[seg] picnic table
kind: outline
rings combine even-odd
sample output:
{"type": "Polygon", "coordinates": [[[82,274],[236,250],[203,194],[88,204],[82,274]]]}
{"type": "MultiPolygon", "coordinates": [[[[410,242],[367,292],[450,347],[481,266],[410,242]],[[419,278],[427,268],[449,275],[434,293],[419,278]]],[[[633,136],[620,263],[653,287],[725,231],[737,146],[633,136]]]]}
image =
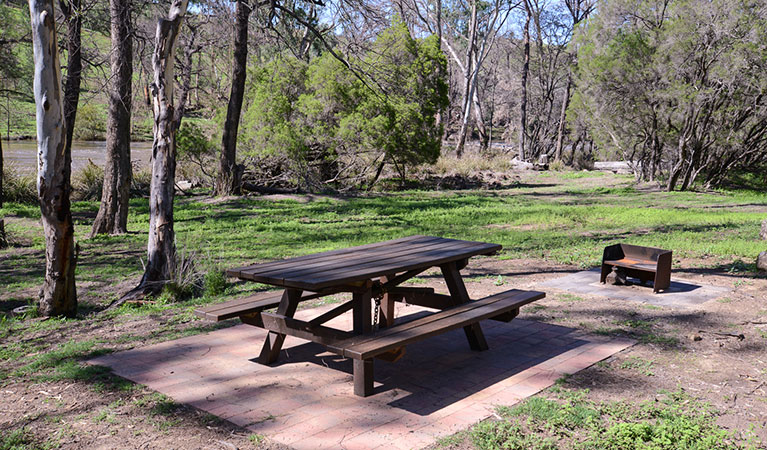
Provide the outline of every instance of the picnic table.
{"type": "Polygon", "coordinates": [[[332,352],[353,359],[354,393],[361,396],[373,394],[373,358],[394,361],[402,357],[406,345],[462,327],[471,349],[479,351],[489,349],[480,325],[480,320],[493,319],[508,322],[518,315],[519,307],[544,297],[542,292],[513,289],[478,300],[470,299],[460,273],[472,256],[496,254],[502,245],[426,236],[411,236],[404,238],[276,261],[256,264],[226,271],[228,276],[281,287],[282,291],[260,293],[254,296],[209,306],[195,311],[199,316],[216,321],[237,317],[244,323],[269,330],[258,359],[259,363],[270,364],[277,360],[285,337],[290,335],[321,344],[332,352]],[[307,321],[294,318],[298,305],[302,302],[340,293],[351,293],[353,298],[307,321]],[[450,295],[437,293],[429,287],[400,286],[406,281],[433,267],[439,267],[450,295]],[[438,310],[410,321],[394,320],[394,302],[404,302],[438,310]],[[330,320],[350,311],[352,315],[352,330],[341,330],[324,325],[330,320]],[[264,311],[276,307],[276,313],[264,311]]]}

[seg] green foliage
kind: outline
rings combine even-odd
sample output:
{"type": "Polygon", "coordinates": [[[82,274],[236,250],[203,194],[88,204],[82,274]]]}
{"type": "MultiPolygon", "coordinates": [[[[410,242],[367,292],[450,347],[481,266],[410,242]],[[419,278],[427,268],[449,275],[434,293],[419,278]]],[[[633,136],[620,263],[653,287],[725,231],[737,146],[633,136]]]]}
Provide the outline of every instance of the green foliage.
{"type": "Polygon", "coordinates": [[[669,189],[691,187],[698,174],[703,174],[706,186],[722,185],[730,171],[752,172],[767,162],[767,142],[762,136],[767,130],[767,100],[764,95],[767,85],[762,75],[767,59],[767,48],[762,45],[767,34],[767,12],[753,1],[703,0],[646,1],[614,0],[603,4],[589,21],[589,26],[578,38],[578,59],[576,90],[568,112],[569,121],[577,128],[587,129],[605,156],[624,158],[640,164],[638,172],[642,179],[665,178],[669,189]]]}
{"type": "Polygon", "coordinates": [[[78,107],[73,134],[73,138],[79,140],[104,140],[106,131],[106,113],[102,105],[97,104],[93,101],[88,103],[81,103],[78,107]]]}
{"type": "Polygon", "coordinates": [[[186,158],[191,159],[198,160],[214,152],[215,148],[213,144],[208,139],[200,126],[187,120],[183,122],[176,135],[176,145],[178,157],[182,159],[186,158]]]}
{"type": "Polygon", "coordinates": [[[503,407],[498,410],[504,420],[497,422],[486,421],[474,427],[471,431],[472,442],[480,449],[558,449],[562,448],[584,450],[674,450],[733,449],[748,448],[735,443],[733,434],[716,424],[717,413],[709,405],[694,398],[682,391],[670,392],[661,391],[656,400],[637,403],[629,402],[595,402],[588,399],[588,391],[570,390],[557,387],[550,390],[554,398],[533,397],[516,406],[509,408],[503,407]]]}
{"type": "Polygon", "coordinates": [[[385,163],[391,164],[405,177],[407,167],[425,162],[434,163],[439,155],[442,131],[436,122],[436,114],[447,106],[446,61],[434,38],[417,41],[411,37],[405,25],[398,22],[380,34],[368,55],[360,60],[351,59],[353,65],[367,67],[367,76],[363,80],[328,52],[308,63],[292,58],[279,58],[250,72],[248,102],[244,109],[242,130],[239,139],[245,154],[255,158],[279,160],[277,171],[288,172],[295,184],[310,190],[332,179],[340,183],[371,182],[370,166],[385,163]]]}
{"type": "Polygon", "coordinates": [[[6,430],[0,437],[0,450],[31,450],[39,448],[33,440],[31,432],[26,428],[16,428],[18,429],[6,430]]]}
{"type": "Polygon", "coordinates": [[[207,296],[215,296],[223,294],[225,292],[227,285],[225,274],[222,270],[210,270],[205,274],[204,281],[204,294],[207,296]]]}
{"type": "Polygon", "coordinates": [[[485,421],[472,428],[470,435],[471,442],[480,450],[558,450],[557,442],[552,439],[537,435],[528,433],[518,425],[510,422],[502,421],[497,422],[493,421],[485,421]]]}

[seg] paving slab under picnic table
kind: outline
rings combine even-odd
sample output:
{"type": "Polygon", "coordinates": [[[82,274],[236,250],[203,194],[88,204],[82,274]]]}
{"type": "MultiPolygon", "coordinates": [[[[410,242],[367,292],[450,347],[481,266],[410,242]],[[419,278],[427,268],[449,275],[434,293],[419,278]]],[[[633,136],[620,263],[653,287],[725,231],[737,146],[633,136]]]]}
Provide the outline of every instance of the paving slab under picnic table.
{"type": "MultiPolygon", "coordinates": [[[[90,363],[109,366],[115,374],[165,394],[180,403],[188,404],[276,441],[298,449],[324,449],[420,448],[491,416],[496,405],[512,405],[548,387],[565,374],[573,374],[634,344],[633,340],[590,335],[572,328],[525,320],[516,319],[509,323],[486,321],[481,324],[491,349],[481,352],[470,351],[461,329],[408,346],[406,355],[395,363],[376,361],[375,394],[365,398],[354,395],[351,387],[352,361],[326,351],[323,346],[287,336],[278,364],[267,366],[254,361],[267,332],[263,329],[241,325],[95,358],[90,363]]],[[[318,315],[336,305],[298,311],[296,317],[318,315]]],[[[397,304],[397,315],[417,313],[421,307],[397,304]]],[[[351,317],[337,317],[330,325],[350,327],[351,317]]]]}

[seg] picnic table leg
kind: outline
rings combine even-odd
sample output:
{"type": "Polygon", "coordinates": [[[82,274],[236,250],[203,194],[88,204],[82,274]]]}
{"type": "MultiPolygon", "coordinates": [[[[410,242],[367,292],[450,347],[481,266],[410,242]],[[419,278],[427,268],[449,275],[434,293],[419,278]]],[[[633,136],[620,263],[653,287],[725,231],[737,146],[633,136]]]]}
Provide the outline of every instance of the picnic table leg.
{"type": "Polygon", "coordinates": [[[373,359],[353,359],[353,366],[354,388],[354,394],[359,396],[366,397],[372,395],[374,386],[373,379],[373,359]]]}
{"type": "MultiPolygon", "coordinates": [[[[270,364],[277,361],[282,346],[285,339],[286,335],[281,333],[269,332],[262,348],[258,361],[262,364],[270,364]]],[[[300,299],[302,294],[301,290],[288,288],[284,291],[276,313],[289,317],[293,317],[297,308],[300,299]]]]}
{"type": "Polygon", "coordinates": [[[356,334],[360,334],[369,333],[372,329],[371,311],[372,291],[368,288],[366,291],[353,293],[353,300],[354,304],[353,311],[353,332],[356,334]]]}
{"type": "MultiPolygon", "coordinates": [[[[456,263],[454,262],[440,266],[442,272],[454,303],[455,305],[470,302],[470,299],[456,263]]],[[[489,348],[479,323],[475,323],[464,327],[464,331],[470,346],[471,350],[482,351],[489,348]]]]}

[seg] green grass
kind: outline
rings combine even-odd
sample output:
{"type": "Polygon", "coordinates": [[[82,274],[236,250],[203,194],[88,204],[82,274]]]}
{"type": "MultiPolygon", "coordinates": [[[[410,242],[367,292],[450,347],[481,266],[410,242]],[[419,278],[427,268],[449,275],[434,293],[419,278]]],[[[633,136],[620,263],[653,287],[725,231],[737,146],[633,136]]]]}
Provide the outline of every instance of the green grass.
{"type": "Polygon", "coordinates": [[[588,390],[571,390],[557,387],[550,390],[552,398],[533,397],[511,408],[503,407],[498,408],[499,421],[485,421],[469,430],[469,438],[476,448],[483,450],[500,449],[521,449],[635,450],[713,450],[758,449],[760,444],[746,442],[751,437],[743,435],[738,436],[715,423],[718,413],[707,404],[692,397],[681,390],[674,392],[660,392],[655,400],[640,402],[619,401],[615,402],[599,402],[588,399],[588,390]]]}
{"type": "MultiPolygon", "coordinates": [[[[739,271],[752,269],[749,265],[731,263],[739,259],[749,261],[754,258],[754,243],[765,212],[741,205],[767,206],[767,195],[750,192],[681,193],[650,193],[635,191],[626,181],[626,186],[615,188],[572,187],[566,184],[495,191],[433,192],[416,191],[356,198],[302,197],[287,199],[242,198],[221,203],[205,201],[200,198],[182,198],[177,201],[175,212],[178,245],[212,266],[229,267],[260,260],[283,258],[416,234],[423,234],[500,243],[505,247],[500,258],[544,258],[555,262],[587,267],[599,264],[603,246],[618,241],[673,249],[678,257],[710,257],[739,271]]],[[[87,239],[91,219],[86,219],[98,210],[98,202],[77,202],[73,204],[78,242],[81,249],[77,275],[78,281],[103,286],[128,278],[138,277],[145,252],[149,205],[145,199],[133,199],[128,229],[133,233],[121,236],[103,236],[87,239]]],[[[39,285],[43,275],[39,262],[43,251],[42,233],[36,221],[40,212],[32,205],[9,204],[0,210],[0,215],[8,217],[8,232],[12,239],[26,242],[27,253],[18,254],[11,250],[0,251],[0,255],[10,253],[6,262],[17,269],[0,271],[0,281],[10,293],[39,285]]]]}

